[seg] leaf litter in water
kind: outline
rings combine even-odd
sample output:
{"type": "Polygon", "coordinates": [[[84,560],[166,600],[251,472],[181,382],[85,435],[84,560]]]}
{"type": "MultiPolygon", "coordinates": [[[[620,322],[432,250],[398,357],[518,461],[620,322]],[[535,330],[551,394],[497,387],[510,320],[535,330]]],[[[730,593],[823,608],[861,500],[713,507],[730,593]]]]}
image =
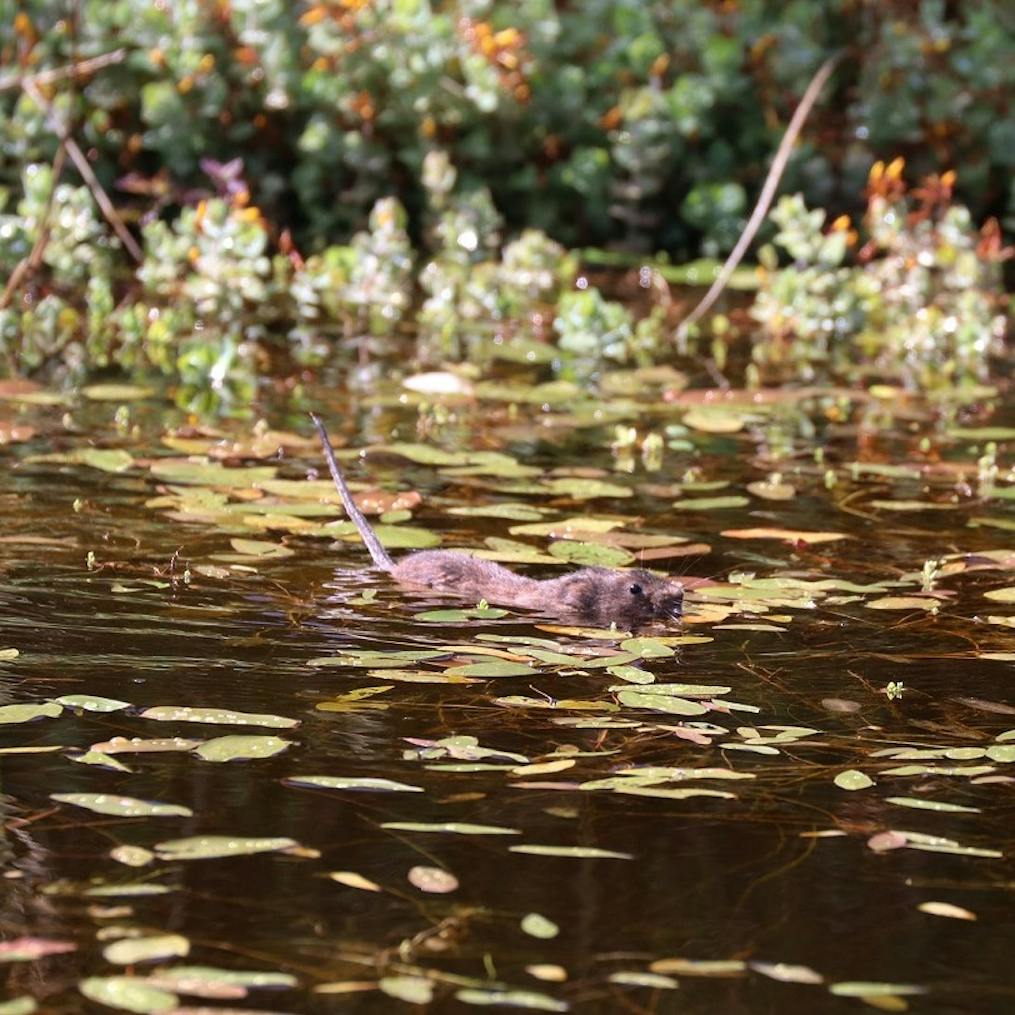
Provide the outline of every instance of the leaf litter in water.
{"type": "Polygon", "coordinates": [[[974,912],[959,906],[950,903],[938,901],[926,901],[918,905],[917,909],[924,913],[941,917],[971,921],[975,921],[979,918],[974,912]]]}
{"type": "Polygon", "coordinates": [[[172,816],[193,817],[193,811],[186,806],[148,801],[131,797],[106,794],[74,793],[51,793],[49,798],[62,803],[67,803],[99,814],[127,817],[172,816]]]}

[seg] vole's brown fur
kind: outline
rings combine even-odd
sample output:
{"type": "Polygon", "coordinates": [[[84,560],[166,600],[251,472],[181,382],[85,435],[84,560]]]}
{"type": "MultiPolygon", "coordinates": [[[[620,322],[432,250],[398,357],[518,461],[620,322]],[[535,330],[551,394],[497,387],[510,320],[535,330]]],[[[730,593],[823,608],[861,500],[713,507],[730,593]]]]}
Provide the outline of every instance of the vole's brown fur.
{"type": "Polygon", "coordinates": [[[375,564],[404,584],[460,597],[474,603],[484,600],[492,604],[515,606],[559,617],[570,617],[605,628],[614,622],[619,628],[632,629],[652,621],[678,619],[682,616],[683,590],[681,583],[665,579],[645,570],[621,571],[595,567],[584,568],[554,579],[538,580],[514,573],[499,564],[452,550],[417,551],[397,561],[391,558],[356,505],[338,465],[325,429],[318,416],[312,415],[335,484],[349,517],[357,528],[375,564]]]}

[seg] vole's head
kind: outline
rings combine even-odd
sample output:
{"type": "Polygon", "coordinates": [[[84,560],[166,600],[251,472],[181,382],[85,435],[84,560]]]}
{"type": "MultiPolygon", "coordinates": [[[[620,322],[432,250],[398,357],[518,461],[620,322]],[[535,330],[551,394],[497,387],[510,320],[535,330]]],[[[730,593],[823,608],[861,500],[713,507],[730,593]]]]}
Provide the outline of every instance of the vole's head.
{"type": "Polygon", "coordinates": [[[646,570],[613,571],[602,569],[586,569],[573,574],[574,595],[568,597],[582,616],[599,626],[607,627],[613,622],[621,629],[636,629],[652,622],[680,620],[683,612],[683,586],[679,582],[658,576],[646,570]]]}

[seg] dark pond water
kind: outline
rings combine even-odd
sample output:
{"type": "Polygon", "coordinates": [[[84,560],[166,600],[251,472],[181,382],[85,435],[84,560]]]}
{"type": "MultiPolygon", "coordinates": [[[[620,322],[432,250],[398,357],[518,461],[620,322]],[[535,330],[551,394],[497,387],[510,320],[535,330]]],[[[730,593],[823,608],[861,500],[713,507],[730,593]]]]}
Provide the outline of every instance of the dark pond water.
{"type": "Polygon", "coordinates": [[[495,1003],[580,1012],[805,1013],[861,1010],[969,1013],[1015,1012],[1012,923],[1015,724],[1012,512],[1004,437],[994,463],[979,432],[952,432],[889,394],[881,405],[821,392],[686,414],[692,399],[634,380],[643,393],[596,404],[573,392],[510,408],[510,388],[428,407],[393,386],[374,398],[333,396],[264,409],[275,434],[233,422],[203,433],[153,399],[80,401],[64,407],[7,401],[0,495],[0,649],[11,649],[0,663],[0,809],[7,996],[52,1013],[101,1010],[102,997],[133,1011],[393,1012],[428,998],[431,1012],[495,1003]],[[387,495],[396,544],[484,547],[536,575],[561,573],[552,533],[511,529],[542,524],[620,562],[648,547],[651,566],[692,577],[684,626],[628,634],[574,630],[520,614],[425,619],[431,610],[475,605],[410,597],[370,567],[362,545],[321,528],[343,516],[323,485],[290,486],[321,466],[302,409],[317,406],[348,448],[409,444],[347,465],[351,479],[387,495]],[[98,813],[116,796],[174,805],[167,814],[98,813]],[[638,431],[630,452],[610,449],[617,423],[638,431]],[[670,444],[656,457],[639,446],[648,433],[670,444]],[[448,452],[433,463],[420,445],[448,452]]]}

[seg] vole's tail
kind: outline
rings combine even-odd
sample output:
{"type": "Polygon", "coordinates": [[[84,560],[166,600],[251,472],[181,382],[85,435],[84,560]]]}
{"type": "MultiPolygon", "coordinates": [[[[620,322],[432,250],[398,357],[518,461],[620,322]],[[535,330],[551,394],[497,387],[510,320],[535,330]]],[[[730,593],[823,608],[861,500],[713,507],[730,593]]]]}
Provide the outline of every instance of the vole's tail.
{"type": "Polygon", "coordinates": [[[311,412],[310,417],[318,433],[331,474],[348,516],[356,526],[376,566],[391,573],[395,565],[368,522],[356,505],[337,462],[333,448],[321,419],[315,414],[311,412]]]}

